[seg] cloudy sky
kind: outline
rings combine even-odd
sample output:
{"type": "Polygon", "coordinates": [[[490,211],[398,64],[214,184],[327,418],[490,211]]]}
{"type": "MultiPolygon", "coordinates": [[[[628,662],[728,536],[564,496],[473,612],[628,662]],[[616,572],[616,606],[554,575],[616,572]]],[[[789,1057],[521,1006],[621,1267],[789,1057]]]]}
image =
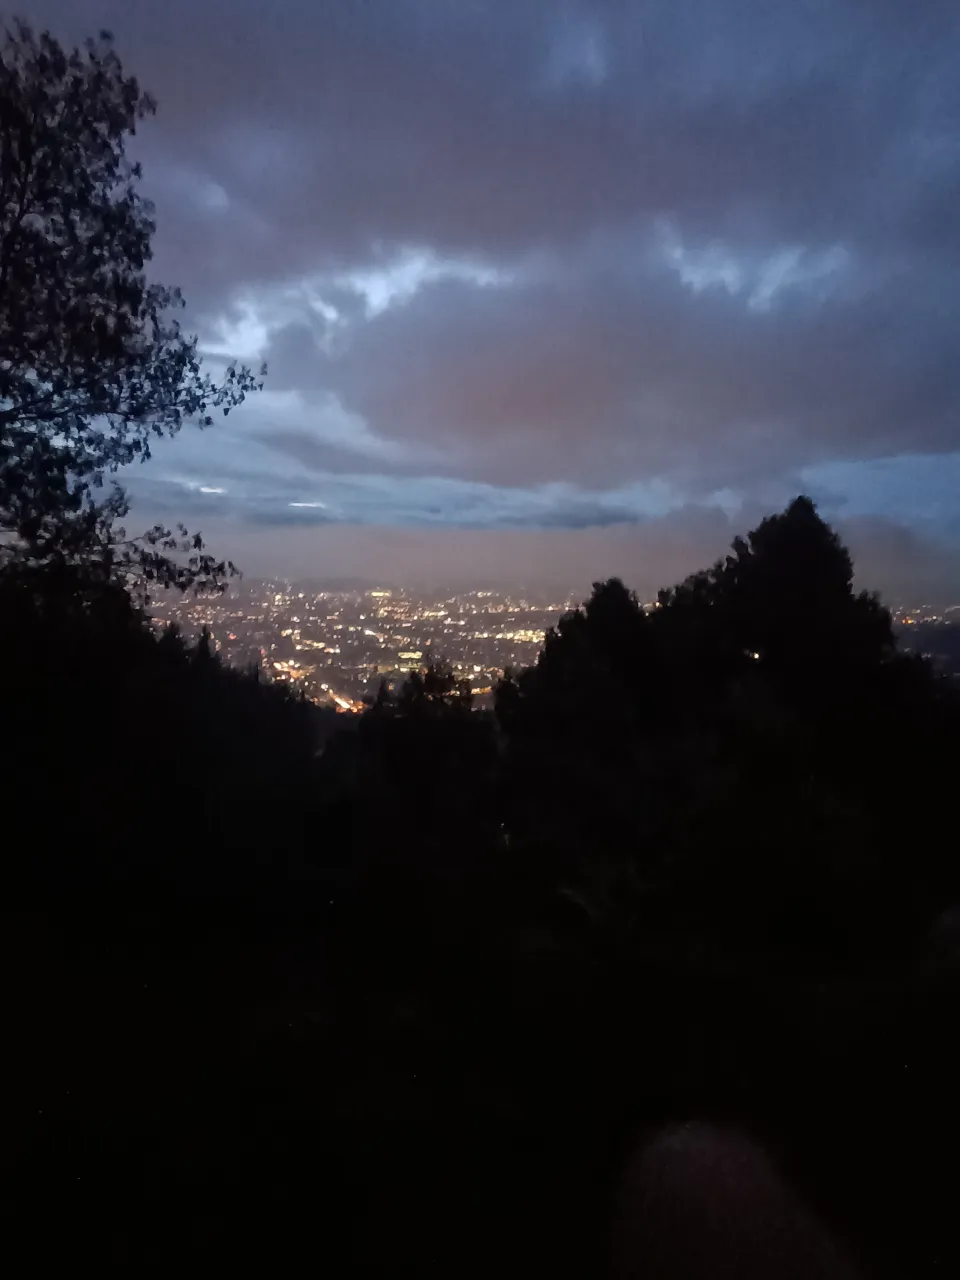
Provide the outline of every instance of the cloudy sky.
{"type": "Polygon", "coordinates": [[[249,572],[580,583],[617,572],[645,591],[711,561],[737,532],[799,491],[810,492],[857,552],[863,584],[917,598],[960,592],[960,8],[953,0],[273,0],[30,0],[30,18],[72,42],[104,26],[161,109],[136,140],[159,221],[155,275],[185,289],[191,322],[212,365],[230,356],[270,365],[266,391],[210,432],[186,431],[128,478],[138,516],[184,519],[249,572]]]}

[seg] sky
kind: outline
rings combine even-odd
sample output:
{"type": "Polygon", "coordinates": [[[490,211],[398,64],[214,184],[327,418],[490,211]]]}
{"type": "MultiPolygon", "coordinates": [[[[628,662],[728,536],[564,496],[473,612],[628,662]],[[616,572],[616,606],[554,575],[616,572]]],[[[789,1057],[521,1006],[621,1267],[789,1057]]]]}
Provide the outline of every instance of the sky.
{"type": "Polygon", "coordinates": [[[126,65],[160,103],[134,142],[158,219],[153,276],[184,288],[188,321],[213,372],[229,358],[269,366],[266,390],[210,431],[185,430],[126,477],[135,519],[183,519],[250,574],[581,584],[616,573],[646,593],[713,561],[737,533],[805,491],[852,546],[861,584],[910,601],[960,599],[960,8],[951,0],[331,0],[30,0],[30,19],[70,43],[107,27],[126,65]]]}

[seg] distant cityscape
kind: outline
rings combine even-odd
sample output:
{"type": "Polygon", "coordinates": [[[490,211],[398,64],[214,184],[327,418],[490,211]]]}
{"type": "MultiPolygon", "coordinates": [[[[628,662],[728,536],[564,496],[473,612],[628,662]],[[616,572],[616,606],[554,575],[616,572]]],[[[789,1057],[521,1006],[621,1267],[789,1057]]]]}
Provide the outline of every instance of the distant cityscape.
{"type": "Polygon", "coordinates": [[[939,672],[960,681],[960,603],[944,608],[922,604],[914,607],[895,607],[891,609],[900,650],[918,654],[928,659],[939,672]]]}
{"type": "MultiPolygon", "coordinates": [[[[190,639],[206,626],[221,657],[234,666],[258,665],[266,679],[291,684],[315,703],[349,713],[362,711],[383,681],[392,689],[431,660],[445,660],[459,678],[467,681],[479,705],[486,704],[505,669],[526,667],[536,661],[545,633],[563,613],[581,602],[577,593],[482,590],[429,593],[389,587],[356,587],[276,580],[243,580],[218,597],[200,598],[170,594],[151,603],[151,615],[159,626],[175,622],[190,639]]],[[[923,653],[949,675],[960,676],[960,604],[944,610],[921,605],[892,609],[902,648],[923,653]]]]}
{"type": "Polygon", "coordinates": [[[445,659],[459,678],[468,681],[479,704],[488,701],[505,668],[527,666],[536,660],[546,630],[579,601],[549,594],[484,590],[432,594],[392,588],[327,588],[306,582],[243,581],[218,598],[196,598],[170,595],[152,603],[150,613],[159,624],[177,622],[188,638],[208,626],[222,659],[236,666],[257,664],[268,679],[291,683],[317,704],[351,712],[362,711],[383,680],[391,688],[432,660],[445,659]]]}

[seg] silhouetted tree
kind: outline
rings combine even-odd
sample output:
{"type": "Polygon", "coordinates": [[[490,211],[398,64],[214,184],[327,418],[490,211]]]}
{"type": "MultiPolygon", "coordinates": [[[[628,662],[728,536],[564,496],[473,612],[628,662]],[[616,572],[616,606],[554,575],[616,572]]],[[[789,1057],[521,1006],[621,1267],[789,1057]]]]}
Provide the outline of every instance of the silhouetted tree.
{"type": "Polygon", "coordinates": [[[218,384],[202,373],[195,339],[185,337],[172,313],[183,304],[179,291],[146,281],[154,225],[152,208],[137,191],[141,168],[127,159],[124,145],[155,104],[126,73],[107,33],[72,52],[18,20],[4,35],[0,57],[0,527],[5,533],[1,561],[84,565],[88,575],[125,581],[131,573],[160,584],[217,586],[229,568],[204,552],[201,537],[159,526],[131,541],[116,522],[127,513],[126,498],[117,484],[102,498],[98,493],[106,476],[125,464],[149,458],[152,440],[176,433],[188,420],[210,426],[215,409],[226,414],[260,383],[248,369],[230,366],[218,384]]]}
{"type": "Polygon", "coordinates": [[[635,596],[617,579],[594,584],[593,594],[583,607],[566,614],[545,636],[543,650],[534,669],[506,678],[497,690],[497,708],[502,723],[513,732],[522,732],[525,720],[551,738],[573,735],[601,757],[619,750],[642,722],[649,726],[656,709],[651,689],[645,687],[645,669],[649,667],[651,644],[650,626],[635,596]]]}
{"type": "Polygon", "coordinates": [[[890,616],[871,594],[853,592],[853,562],[834,531],[819,517],[812,501],[800,496],[783,513],[768,517],[745,538],[735,538],[731,554],[708,571],[694,575],[678,587],[660,592],[657,620],[672,644],[683,643],[685,631],[701,653],[708,647],[714,651],[714,662],[723,661],[728,677],[744,669],[746,659],[798,682],[810,671],[820,683],[828,670],[873,668],[892,657],[894,648],[890,616]]]}
{"type": "Polygon", "coordinates": [[[896,654],[889,615],[870,594],[854,592],[851,557],[808,499],[799,498],[735,543],[728,558],[659,596],[659,607],[647,616],[619,581],[595,585],[592,598],[549,633],[536,666],[500,684],[496,709],[507,743],[503,790],[508,834],[522,868],[533,868],[541,893],[560,892],[592,919],[602,899],[626,924],[642,910],[709,919],[732,936],[836,954],[871,932],[886,935],[895,916],[906,940],[929,914],[932,901],[948,901],[956,872],[928,856],[926,876],[904,895],[905,852],[918,803],[932,814],[940,809],[950,694],[923,664],[896,654]],[[891,737],[913,741],[909,763],[890,749],[891,737]],[[897,783],[906,768],[910,788],[897,783]]]}
{"type": "MultiPolygon", "coordinates": [[[[458,679],[448,664],[438,661],[410,674],[395,694],[381,684],[376,700],[358,724],[331,741],[320,762],[317,825],[336,833],[331,843],[339,856],[343,883],[354,904],[355,946],[361,948],[366,966],[387,962],[388,977],[380,970],[377,981],[395,982],[429,965],[440,946],[462,946],[466,935],[482,927],[500,835],[495,790],[498,759],[493,716],[472,710],[470,684],[458,679]]],[[[317,861],[330,856],[320,848],[317,861]]]]}

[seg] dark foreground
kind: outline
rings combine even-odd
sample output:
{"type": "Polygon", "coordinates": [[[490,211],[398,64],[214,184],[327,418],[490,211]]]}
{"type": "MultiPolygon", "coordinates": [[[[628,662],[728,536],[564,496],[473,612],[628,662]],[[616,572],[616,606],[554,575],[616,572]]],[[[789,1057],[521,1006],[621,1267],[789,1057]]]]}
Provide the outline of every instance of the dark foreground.
{"type": "Polygon", "coordinates": [[[5,1244],[20,1266],[48,1273],[77,1265],[165,1276],[190,1264],[215,1269],[324,1267],[336,1276],[606,1276],[616,1263],[661,1280],[744,1261],[741,1277],[854,1274],[892,1280],[960,1275],[956,1205],[960,871],[953,834],[960,753],[960,691],[920,659],[899,652],[883,606],[853,588],[851,558],[806,498],[735,542],[728,558],[663,594],[653,614],[612,579],[548,633],[537,665],[500,683],[494,713],[473,710],[470,689],[436,661],[343,727],[273,684],[221,664],[208,633],[192,644],[170,630],[157,639],[123,589],[68,573],[0,576],[0,636],[10,679],[0,683],[0,727],[11,750],[0,784],[7,839],[3,894],[5,1244]]]}
{"type": "MultiPolygon", "coordinates": [[[[692,1208],[657,1171],[656,1227],[628,1228],[650,1196],[636,1193],[636,1162],[674,1126],[694,1121],[755,1139],[832,1242],[868,1276],[956,1275],[960,1252],[953,1231],[952,1156],[957,1147],[951,984],[918,968],[910,980],[856,977],[830,985],[691,960],[676,937],[652,944],[641,979],[628,993],[580,980],[545,995],[531,953],[505,972],[471,975],[453,952],[413,989],[392,981],[388,959],[318,939],[320,921],[258,914],[238,930],[195,915],[168,937],[169,914],[142,911],[123,928],[89,903],[87,911],[24,911],[5,921],[3,967],[8,1077],[4,1111],[4,1235],[22,1273],[86,1261],[101,1269],[160,1275],[180,1266],[324,1266],[339,1275],[604,1275],[626,1245],[655,1268],[635,1274],[691,1275],[691,1220],[702,1240],[715,1239],[716,1219],[744,1219],[743,1205],[723,1209],[741,1148],[729,1159],[695,1145],[682,1170],[706,1170],[692,1208]],[[663,1234],[686,1249],[676,1273],[663,1234]]],[[[760,1225],[774,1213],[749,1192],[760,1225]]],[[[768,1257],[794,1229],[767,1238],[768,1257]]],[[[782,1275],[843,1275],[811,1267],[782,1275]]],[[[796,1266],[796,1243],[783,1250],[796,1266]]]]}

